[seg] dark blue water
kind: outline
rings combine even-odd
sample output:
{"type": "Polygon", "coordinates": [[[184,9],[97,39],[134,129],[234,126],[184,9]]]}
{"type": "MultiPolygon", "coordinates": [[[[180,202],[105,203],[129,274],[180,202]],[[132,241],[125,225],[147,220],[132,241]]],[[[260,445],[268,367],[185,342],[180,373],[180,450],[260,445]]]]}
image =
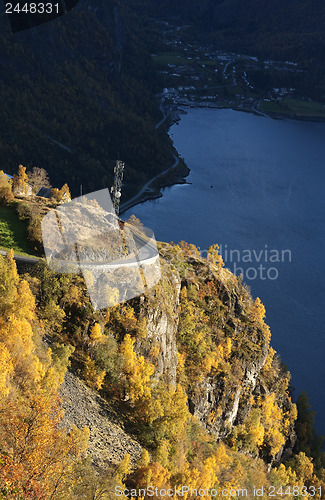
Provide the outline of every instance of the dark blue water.
{"type": "Polygon", "coordinates": [[[162,198],[139,205],[128,211],[124,216],[134,213],[147,226],[153,229],[158,240],[177,242],[183,240],[194,243],[203,250],[213,243],[221,245],[226,266],[240,274],[241,267],[246,282],[251,288],[253,296],[259,296],[266,307],[268,323],[272,332],[272,344],[292,373],[292,384],[296,389],[295,396],[305,389],[316,414],[317,431],[325,434],[325,402],[323,386],[325,379],[325,180],[325,124],[287,120],[277,120],[229,110],[191,110],[170,130],[175,146],[192,171],[187,179],[192,185],[178,185],[164,190],[162,198]]]}

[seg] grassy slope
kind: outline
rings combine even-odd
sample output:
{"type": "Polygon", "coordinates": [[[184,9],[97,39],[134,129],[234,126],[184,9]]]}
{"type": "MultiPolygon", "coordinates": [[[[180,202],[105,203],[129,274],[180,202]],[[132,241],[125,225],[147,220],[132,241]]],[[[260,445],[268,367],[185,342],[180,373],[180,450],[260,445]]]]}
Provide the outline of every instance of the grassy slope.
{"type": "Polygon", "coordinates": [[[0,207],[0,250],[6,250],[12,248],[16,254],[30,255],[34,254],[33,248],[27,237],[27,231],[26,222],[19,220],[18,216],[14,208],[6,207],[0,207]]]}
{"type": "Polygon", "coordinates": [[[311,101],[296,99],[290,99],[286,98],[288,99],[283,99],[283,104],[288,107],[298,116],[313,116],[318,117],[325,118],[325,108],[324,103],[314,102],[316,101],[311,101]]]}
{"type": "Polygon", "coordinates": [[[316,102],[299,99],[288,98],[284,98],[278,102],[268,102],[262,101],[260,106],[260,110],[264,112],[276,113],[293,117],[310,118],[318,118],[325,119],[325,108],[323,103],[316,102]]]}

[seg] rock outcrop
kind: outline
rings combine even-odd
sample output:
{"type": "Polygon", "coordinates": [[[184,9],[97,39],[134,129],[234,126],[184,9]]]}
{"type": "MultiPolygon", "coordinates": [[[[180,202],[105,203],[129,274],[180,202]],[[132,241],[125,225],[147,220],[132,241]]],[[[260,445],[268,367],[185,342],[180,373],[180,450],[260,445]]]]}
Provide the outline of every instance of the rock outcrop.
{"type": "Polygon", "coordinates": [[[168,264],[161,260],[162,280],[157,286],[151,289],[147,295],[140,297],[139,305],[141,317],[145,316],[148,335],[145,339],[139,339],[135,347],[140,355],[148,356],[154,347],[157,349],[155,372],[155,379],[159,380],[162,376],[166,382],[176,386],[177,350],[177,330],[179,318],[179,294],[181,286],[181,281],[178,273],[172,270],[168,264]]]}

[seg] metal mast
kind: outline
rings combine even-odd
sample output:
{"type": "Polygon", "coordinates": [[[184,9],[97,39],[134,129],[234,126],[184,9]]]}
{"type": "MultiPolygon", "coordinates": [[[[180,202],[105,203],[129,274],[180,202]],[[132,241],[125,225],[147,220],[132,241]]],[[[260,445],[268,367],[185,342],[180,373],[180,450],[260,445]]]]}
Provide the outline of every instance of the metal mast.
{"type": "Polygon", "coordinates": [[[122,161],[118,160],[116,163],[114,170],[115,177],[114,178],[114,184],[111,188],[112,200],[113,206],[115,210],[116,215],[120,214],[119,213],[119,208],[122,191],[123,172],[125,165],[122,161]]]}

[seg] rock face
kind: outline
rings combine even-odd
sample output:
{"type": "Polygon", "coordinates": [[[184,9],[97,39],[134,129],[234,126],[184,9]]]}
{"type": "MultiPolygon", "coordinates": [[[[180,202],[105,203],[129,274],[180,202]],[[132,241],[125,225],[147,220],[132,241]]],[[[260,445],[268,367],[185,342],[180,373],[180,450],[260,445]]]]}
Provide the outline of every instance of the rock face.
{"type": "Polygon", "coordinates": [[[118,464],[128,452],[130,454],[131,462],[134,463],[141,455],[142,448],[138,442],[125,432],[122,421],[118,414],[114,411],[107,401],[100,397],[96,391],[86,386],[83,382],[70,372],[67,371],[64,382],[61,387],[60,393],[63,403],[62,403],[65,413],[62,426],[67,428],[68,432],[74,426],[81,430],[86,425],[90,431],[90,435],[88,453],[91,455],[93,463],[97,468],[105,470],[108,466],[118,464]]]}
{"type": "MultiPolygon", "coordinates": [[[[176,365],[177,345],[187,332],[182,325],[182,315],[178,297],[179,290],[185,288],[186,296],[192,288],[203,290],[205,285],[211,284],[214,290],[215,304],[219,311],[214,317],[214,322],[211,326],[211,335],[219,330],[231,339],[231,350],[226,364],[216,371],[211,371],[187,382],[188,410],[196,416],[202,425],[218,439],[230,438],[235,426],[243,424],[258,398],[266,394],[276,393],[276,404],[285,413],[291,411],[292,404],[286,391],[276,388],[281,386],[281,380],[288,375],[286,370],[276,372],[275,379],[266,383],[263,370],[269,350],[269,336],[262,323],[256,322],[250,312],[254,302],[247,288],[229,270],[215,266],[211,266],[206,259],[191,254],[192,249],[188,246],[186,259],[182,261],[182,254],[161,243],[160,253],[167,259],[169,269],[174,270],[174,285],[169,289],[163,281],[159,299],[155,303],[154,296],[146,299],[146,312],[149,328],[148,337],[154,339],[162,353],[161,358],[157,364],[156,377],[172,376],[172,380],[176,382],[176,365]],[[168,299],[175,305],[166,316],[164,309],[168,299]],[[176,347],[173,339],[176,335],[176,347]]],[[[286,434],[287,442],[276,457],[268,449],[263,450],[261,456],[268,464],[279,463],[283,454],[290,454],[294,440],[293,428],[286,434]]],[[[201,310],[193,308],[191,313],[200,315],[201,310]]],[[[148,351],[142,349],[142,353],[146,355],[148,351]]],[[[145,345],[146,339],[140,346],[145,345]]]]}
{"type": "MultiPolygon", "coordinates": [[[[161,380],[176,387],[177,379],[177,348],[182,329],[182,310],[180,306],[181,291],[183,287],[200,289],[200,285],[213,283],[217,306],[220,312],[214,316],[215,331],[227,332],[231,339],[231,346],[227,360],[218,371],[209,370],[208,375],[201,375],[188,381],[186,387],[189,411],[196,416],[202,425],[218,439],[223,439],[230,435],[235,426],[242,424],[248,416],[257,397],[276,392],[278,408],[290,412],[291,402],[285,390],[277,389],[281,384],[282,377],[287,375],[286,370],[276,375],[277,379],[266,382],[263,371],[269,348],[268,337],[262,328],[256,325],[250,317],[252,299],[248,291],[227,269],[217,268],[212,269],[205,259],[191,257],[176,270],[173,259],[168,262],[166,253],[160,250],[167,260],[161,259],[162,278],[158,285],[150,289],[131,303],[140,319],[145,319],[147,333],[142,337],[136,338],[135,351],[155,364],[155,381],[161,380]]],[[[118,463],[126,453],[130,453],[133,463],[141,454],[141,446],[124,431],[122,422],[109,405],[94,391],[88,388],[68,372],[62,388],[62,396],[66,413],[64,423],[68,428],[75,424],[79,429],[86,425],[90,428],[90,445],[89,450],[97,467],[118,463]]],[[[287,442],[275,457],[266,450],[261,457],[268,463],[278,463],[294,444],[294,430],[287,433],[287,442]]]]}
{"type": "Polygon", "coordinates": [[[215,378],[207,377],[190,392],[189,397],[189,408],[192,414],[196,415],[204,426],[216,435],[219,439],[223,439],[232,431],[233,427],[236,423],[241,423],[248,414],[251,408],[249,402],[249,396],[253,394],[260,372],[264,365],[267,352],[267,347],[266,345],[258,361],[247,366],[242,378],[238,378],[237,385],[231,387],[231,392],[224,377],[215,378]],[[215,415],[211,421],[211,414],[215,415]]]}
{"type": "MultiPolygon", "coordinates": [[[[249,396],[254,392],[260,372],[264,365],[268,349],[268,344],[263,338],[255,339],[257,349],[249,359],[236,356],[232,364],[234,373],[215,377],[205,377],[198,383],[192,385],[188,392],[188,404],[190,412],[197,416],[202,425],[221,439],[227,436],[232,430],[234,425],[242,421],[250,411],[249,396]]],[[[140,314],[146,318],[148,335],[145,339],[138,339],[136,345],[137,353],[149,358],[153,348],[158,350],[155,369],[155,377],[157,381],[161,378],[175,386],[176,382],[177,356],[177,334],[179,319],[179,295],[181,286],[187,286],[191,280],[181,278],[178,272],[172,269],[166,261],[162,261],[162,280],[159,286],[151,290],[139,299],[140,314]]],[[[242,334],[244,327],[240,319],[243,308],[239,290],[228,285],[228,279],[232,277],[231,273],[222,268],[219,275],[209,275],[217,284],[219,296],[228,311],[228,317],[225,321],[224,329],[237,319],[238,336],[242,334]]],[[[207,274],[206,262],[195,259],[189,259],[195,269],[202,280],[207,279],[207,274]]]]}
{"type": "MultiPolygon", "coordinates": [[[[268,350],[268,343],[262,336],[253,340],[256,347],[252,356],[241,356],[235,352],[231,365],[231,373],[212,377],[206,377],[189,391],[189,408],[192,414],[196,415],[205,427],[220,439],[225,438],[232,430],[234,425],[242,422],[252,408],[249,402],[251,396],[254,392],[261,371],[265,363],[268,350]]],[[[231,327],[234,331],[234,335],[242,336],[247,328],[240,319],[243,309],[241,291],[236,287],[229,286],[228,279],[232,276],[227,270],[221,269],[219,275],[211,274],[217,285],[218,293],[222,303],[227,309],[228,313],[225,318],[223,328],[231,327]]],[[[203,269],[203,278],[206,279],[205,274],[203,269]]]]}
{"type": "Polygon", "coordinates": [[[140,298],[140,316],[145,316],[148,335],[145,339],[138,340],[136,346],[138,353],[148,357],[154,347],[158,350],[156,358],[155,375],[156,381],[162,377],[167,382],[176,387],[177,349],[177,330],[179,318],[179,294],[181,286],[181,282],[178,273],[173,273],[167,263],[161,261],[162,280],[155,288],[151,289],[147,295],[140,298]]]}

